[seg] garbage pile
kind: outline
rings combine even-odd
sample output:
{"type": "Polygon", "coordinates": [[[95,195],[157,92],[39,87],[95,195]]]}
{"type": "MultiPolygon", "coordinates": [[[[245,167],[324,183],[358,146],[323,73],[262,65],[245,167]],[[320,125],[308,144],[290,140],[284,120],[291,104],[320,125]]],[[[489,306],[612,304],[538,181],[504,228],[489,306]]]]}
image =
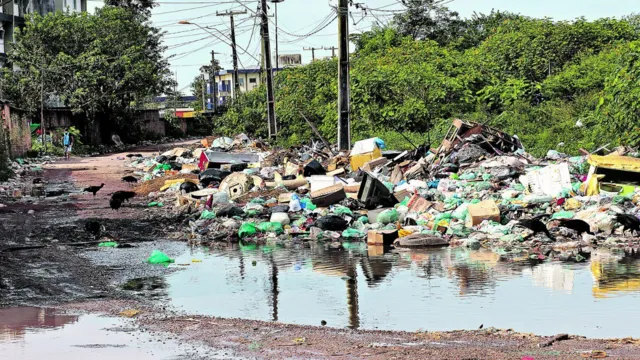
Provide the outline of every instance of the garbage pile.
{"type": "Polygon", "coordinates": [[[278,149],[242,134],[234,138],[208,137],[192,148],[177,148],[153,158],[131,156],[129,163],[133,175],[142,180],[137,189],[149,195],[149,206],[163,206],[188,217],[183,230],[186,239],[195,244],[209,244],[214,242],[277,243],[324,241],[330,247],[339,248],[350,242],[366,242],[371,246],[410,248],[456,245],[477,249],[483,246],[506,256],[524,256],[535,262],[549,258],[579,262],[588,258],[593,247],[604,246],[625,248],[638,246],[640,186],[640,154],[621,147],[609,153],[589,153],[572,157],[551,149],[545,158],[537,159],[526,152],[518,138],[481,124],[454,120],[451,129],[437,150],[426,147],[404,152],[386,150],[383,139],[375,138],[358,141],[349,152],[338,152],[320,142],[298,148],[278,149]]]}

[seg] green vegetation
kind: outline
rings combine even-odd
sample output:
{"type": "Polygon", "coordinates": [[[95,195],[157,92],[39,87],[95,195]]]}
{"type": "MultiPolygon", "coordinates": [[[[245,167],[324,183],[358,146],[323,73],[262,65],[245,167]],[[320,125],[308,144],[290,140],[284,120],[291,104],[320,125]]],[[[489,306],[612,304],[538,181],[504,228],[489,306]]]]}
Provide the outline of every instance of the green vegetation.
{"type": "MultiPolygon", "coordinates": [[[[558,22],[507,13],[476,14],[471,19],[461,19],[455,12],[433,4],[434,0],[406,0],[407,11],[398,15],[389,26],[353,36],[356,48],[351,60],[351,107],[353,140],[377,135],[396,148],[406,148],[410,146],[399,133],[409,136],[416,145],[431,141],[437,144],[453,118],[479,121],[518,135],[531,153],[541,155],[552,149],[574,154],[581,148],[591,149],[606,144],[640,145],[640,37],[636,18],[562,21],[558,22]]],[[[335,141],[337,129],[337,60],[318,60],[308,65],[283,71],[275,76],[276,106],[279,128],[279,144],[294,145],[315,137],[300,112],[314,123],[326,138],[335,141]]],[[[232,134],[240,131],[266,137],[266,88],[261,87],[240,97],[223,117],[216,120],[215,131],[232,134]]]]}
{"type": "Polygon", "coordinates": [[[10,67],[3,68],[0,84],[3,96],[29,115],[36,114],[41,105],[41,95],[45,99],[58,98],[76,114],[82,114],[87,122],[84,127],[91,128],[96,120],[102,120],[109,125],[109,130],[125,134],[135,134],[137,130],[132,127],[132,111],[149,98],[165,92],[173,83],[167,59],[163,58],[164,47],[162,43],[160,30],[150,25],[150,9],[152,1],[110,0],[102,7],[97,9],[95,14],[54,12],[42,16],[37,13],[28,16],[25,26],[16,31],[16,40],[8,54],[9,61],[21,70],[16,72],[10,67]]]}

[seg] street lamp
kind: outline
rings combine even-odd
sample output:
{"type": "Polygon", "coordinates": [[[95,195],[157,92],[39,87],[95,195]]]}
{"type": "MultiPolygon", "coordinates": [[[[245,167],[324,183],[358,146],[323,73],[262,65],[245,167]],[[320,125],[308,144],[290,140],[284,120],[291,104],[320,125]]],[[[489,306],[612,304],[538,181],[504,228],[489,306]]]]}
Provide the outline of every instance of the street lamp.
{"type": "Polygon", "coordinates": [[[270,0],[270,2],[276,4],[274,5],[275,9],[275,51],[276,57],[275,55],[276,70],[280,69],[279,68],[279,60],[278,39],[278,13],[277,8],[278,3],[284,2],[284,0],[270,0]]]}

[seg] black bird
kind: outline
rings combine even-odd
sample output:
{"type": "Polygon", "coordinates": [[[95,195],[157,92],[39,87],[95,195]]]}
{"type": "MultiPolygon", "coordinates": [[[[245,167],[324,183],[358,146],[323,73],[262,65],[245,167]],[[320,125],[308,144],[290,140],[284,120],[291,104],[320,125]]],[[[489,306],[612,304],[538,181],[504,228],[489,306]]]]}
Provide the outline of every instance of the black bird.
{"type": "Polygon", "coordinates": [[[138,179],[136,177],[132,176],[126,176],[122,178],[123,183],[124,182],[131,183],[137,183],[138,181],[138,179]]]}
{"type": "Polygon", "coordinates": [[[623,231],[629,230],[633,230],[639,232],[640,232],[640,219],[633,215],[625,214],[617,214],[616,217],[617,222],[624,226],[623,231]]]}
{"type": "Polygon", "coordinates": [[[534,235],[541,232],[545,234],[550,239],[555,241],[557,239],[551,235],[546,226],[546,225],[536,218],[531,219],[523,219],[518,222],[518,226],[519,225],[528,229],[534,232],[533,236],[534,235]]]}
{"type": "Polygon", "coordinates": [[[100,186],[92,186],[88,187],[83,190],[85,192],[91,192],[95,198],[97,192],[101,190],[105,185],[103,182],[100,186]]]}
{"type": "Polygon", "coordinates": [[[121,207],[122,203],[122,201],[118,199],[111,198],[109,203],[112,210],[117,210],[121,207]]]}
{"type": "Polygon", "coordinates": [[[97,238],[100,234],[103,229],[103,227],[99,222],[95,221],[87,221],[85,224],[85,230],[96,237],[97,238]]]}
{"type": "Polygon", "coordinates": [[[136,193],[132,191],[118,191],[112,194],[112,199],[116,199],[120,200],[121,203],[127,201],[136,196],[136,193]]]}
{"type": "Polygon", "coordinates": [[[143,157],[142,154],[127,154],[126,156],[127,158],[138,157],[143,157]]]}
{"type": "Polygon", "coordinates": [[[483,324],[482,323],[479,327],[479,329],[482,329],[483,328],[483,324]]]}
{"type": "Polygon", "coordinates": [[[34,178],[32,182],[32,184],[42,184],[43,182],[42,178],[34,178]]]}
{"type": "Polygon", "coordinates": [[[189,181],[184,181],[180,186],[180,191],[184,191],[184,193],[189,193],[194,192],[199,190],[199,187],[195,184],[194,183],[189,181]]]}
{"type": "Polygon", "coordinates": [[[590,225],[586,222],[582,220],[576,219],[561,219],[559,226],[571,229],[575,231],[580,235],[587,233],[591,235],[595,235],[591,230],[590,225]]]}

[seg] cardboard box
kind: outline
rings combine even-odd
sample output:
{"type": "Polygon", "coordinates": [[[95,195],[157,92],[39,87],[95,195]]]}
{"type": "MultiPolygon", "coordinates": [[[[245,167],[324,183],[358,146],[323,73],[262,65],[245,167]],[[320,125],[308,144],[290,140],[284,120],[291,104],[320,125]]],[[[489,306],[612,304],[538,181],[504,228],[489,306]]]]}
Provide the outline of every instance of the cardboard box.
{"type": "Polygon", "coordinates": [[[185,171],[190,171],[197,170],[198,168],[197,164],[183,164],[182,166],[182,170],[185,171]]]}
{"type": "Polygon", "coordinates": [[[281,203],[288,203],[291,201],[293,194],[294,193],[283,193],[278,196],[278,202],[281,203]]]}
{"type": "Polygon", "coordinates": [[[412,196],[407,205],[409,209],[410,213],[411,212],[421,213],[427,211],[433,204],[419,195],[417,194],[416,194],[412,196]]]}
{"type": "Polygon", "coordinates": [[[344,188],[345,192],[350,193],[356,193],[356,197],[361,185],[360,183],[356,183],[358,184],[349,185],[345,185],[344,188]]]}
{"type": "Polygon", "coordinates": [[[469,227],[475,226],[481,223],[485,220],[490,220],[500,222],[500,211],[496,203],[492,200],[487,200],[476,204],[470,204],[468,207],[468,214],[466,220],[466,226],[469,227]]]}
{"type": "Polygon", "coordinates": [[[389,160],[383,157],[380,157],[373,160],[366,162],[361,168],[365,171],[371,172],[377,168],[379,166],[386,164],[389,160]]]}
{"type": "Polygon", "coordinates": [[[367,243],[369,245],[385,245],[390,246],[398,237],[398,230],[368,230],[367,243]]]}
{"type": "Polygon", "coordinates": [[[375,142],[375,137],[370,139],[362,140],[355,143],[350,154],[350,161],[353,172],[361,168],[364,164],[372,160],[382,157],[382,152],[375,142]]]}

